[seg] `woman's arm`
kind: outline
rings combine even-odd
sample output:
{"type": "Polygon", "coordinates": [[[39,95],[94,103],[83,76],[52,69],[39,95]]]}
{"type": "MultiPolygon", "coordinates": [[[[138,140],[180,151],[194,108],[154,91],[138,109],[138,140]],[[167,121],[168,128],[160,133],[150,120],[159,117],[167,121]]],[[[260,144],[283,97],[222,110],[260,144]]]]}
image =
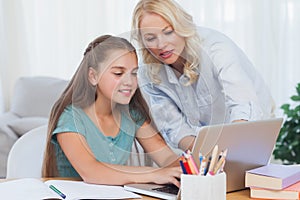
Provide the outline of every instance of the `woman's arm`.
{"type": "Polygon", "coordinates": [[[179,148],[182,149],[188,150],[192,150],[193,148],[196,136],[185,136],[187,137],[182,138],[179,143],[179,148]]]}
{"type": "MultiPolygon", "coordinates": [[[[166,142],[170,145],[176,148],[181,148],[179,145],[180,141],[185,137],[196,136],[198,132],[195,127],[191,127],[191,126],[187,121],[187,117],[180,111],[184,109],[179,99],[178,95],[172,85],[167,85],[162,83],[158,85],[152,83],[150,79],[147,75],[147,66],[141,66],[138,71],[138,79],[141,91],[145,100],[147,103],[150,110],[151,115],[156,126],[158,130],[161,134],[166,142]]],[[[187,150],[185,147],[181,150],[187,150]]]]}
{"type": "Polygon", "coordinates": [[[98,184],[119,185],[123,185],[129,183],[146,183],[150,182],[159,184],[172,183],[179,187],[179,181],[175,178],[179,178],[181,174],[181,171],[179,167],[167,168],[141,167],[126,166],[104,163],[97,161],[87,144],[85,138],[81,135],[77,133],[67,132],[69,133],[61,133],[57,134],[57,138],[58,142],[66,156],[74,168],[85,182],[98,184]]]}
{"type": "Polygon", "coordinates": [[[262,103],[272,104],[272,101],[267,101],[270,99],[270,95],[261,76],[257,72],[251,62],[241,49],[230,39],[226,36],[217,32],[212,32],[205,41],[203,47],[204,47],[203,51],[207,52],[214,66],[214,72],[218,81],[222,85],[225,96],[225,102],[227,107],[230,111],[230,121],[232,122],[236,120],[250,120],[261,119],[263,116],[263,112],[262,103]]]}

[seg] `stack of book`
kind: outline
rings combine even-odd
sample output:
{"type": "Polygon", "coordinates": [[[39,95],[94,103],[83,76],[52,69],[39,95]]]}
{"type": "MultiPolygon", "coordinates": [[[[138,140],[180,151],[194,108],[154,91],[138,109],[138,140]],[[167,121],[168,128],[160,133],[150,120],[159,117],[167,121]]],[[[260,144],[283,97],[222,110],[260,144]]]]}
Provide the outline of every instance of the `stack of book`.
{"type": "Polygon", "coordinates": [[[260,167],[247,171],[245,177],[245,186],[250,188],[250,198],[275,199],[300,199],[300,165],[288,165],[274,164],[270,164],[265,166],[260,167]]]}

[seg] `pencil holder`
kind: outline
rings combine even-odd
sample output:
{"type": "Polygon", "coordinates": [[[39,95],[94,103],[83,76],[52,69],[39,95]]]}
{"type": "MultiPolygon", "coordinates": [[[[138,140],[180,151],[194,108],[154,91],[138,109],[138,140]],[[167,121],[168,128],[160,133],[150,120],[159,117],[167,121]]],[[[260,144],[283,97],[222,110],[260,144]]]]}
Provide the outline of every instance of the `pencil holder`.
{"type": "Polygon", "coordinates": [[[223,172],[213,176],[209,175],[205,176],[197,175],[190,175],[182,174],[181,177],[181,200],[194,200],[198,199],[213,200],[226,200],[226,176],[225,172],[223,172]]]}

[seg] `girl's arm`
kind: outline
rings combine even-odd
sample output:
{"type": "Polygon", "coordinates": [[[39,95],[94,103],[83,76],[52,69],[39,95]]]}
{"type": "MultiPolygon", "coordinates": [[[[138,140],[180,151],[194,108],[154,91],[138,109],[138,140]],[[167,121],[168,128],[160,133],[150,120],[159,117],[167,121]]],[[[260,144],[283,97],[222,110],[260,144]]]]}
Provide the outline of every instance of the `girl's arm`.
{"type": "Polygon", "coordinates": [[[145,152],[149,154],[154,161],[161,167],[170,166],[179,166],[179,158],[180,156],[175,154],[162,137],[152,125],[147,122],[145,122],[137,132],[136,136],[139,142],[142,146],[143,147],[145,152]]]}
{"type": "Polygon", "coordinates": [[[58,142],[66,156],[74,168],[85,182],[97,184],[119,185],[123,185],[129,183],[148,183],[150,182],[159,184],[172,183],[179,187],[179,183],[176,178],[180,178],[181,171],[179,167],[167,168],[141,167],[126,166],[110,164],[97,161],[87,144],[85,138],[81,135],[77,133],[68,132],[66,133],[61,133],[57,134],[57,138],[58,142]]]}

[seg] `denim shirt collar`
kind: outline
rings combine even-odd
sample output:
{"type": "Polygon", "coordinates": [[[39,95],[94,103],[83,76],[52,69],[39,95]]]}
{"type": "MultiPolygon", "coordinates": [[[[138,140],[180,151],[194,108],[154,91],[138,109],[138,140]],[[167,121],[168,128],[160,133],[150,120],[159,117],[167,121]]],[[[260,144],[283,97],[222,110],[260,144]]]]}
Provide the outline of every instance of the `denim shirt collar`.
{"type": "Polygon", "coordinates": [[[175,73],[172,68],[168,65],[164,65],[166,71],[166,75],[167,77],[169,82],[173,84],[177,84],[176,85],[180,84],[179,80],[183,77],[183,75],[180,76],[179,79],[178,79],[175,73]]]}
{"type": "Polygon", "coordinates": [[[169,83],[177,85],[182,84],[180,85],[185,85],[186,82],[190,80],[185,76],[187,75],[182,74],[178,79],[175,73],[171,67],[167,65],[164,65],[166,71],[166,75],[168,79],[169,83]]]}

